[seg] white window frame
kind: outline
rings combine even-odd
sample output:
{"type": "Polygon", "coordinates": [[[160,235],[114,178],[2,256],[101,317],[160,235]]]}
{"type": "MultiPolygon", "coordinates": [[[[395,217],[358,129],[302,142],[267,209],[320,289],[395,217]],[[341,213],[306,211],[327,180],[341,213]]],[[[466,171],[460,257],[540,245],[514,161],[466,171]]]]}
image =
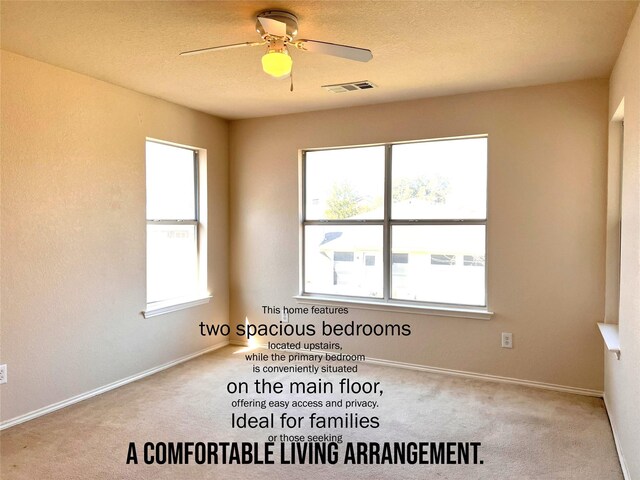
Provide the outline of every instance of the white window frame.
{"type": "MultiPolygon", "coordinates": [[[[206,226],[207,212],[207,190],[206,186],[207,170],[207,153],[205,149],[165,141],[147,137],[145,141],[145,145],[150,142],[181,148],[193,151],[194,171],[195,218],[191,220],[161,219],[150,219],[146,218],[146,225],[194,225],[196,238],[197,272],[197,286],[195,291],[186,296],[181,296],[149,302],[145,284],[145,290],[147,297],[146,309],[142,313],[144,317],[148,318],[208,303],[212,297],[207,290],[207,230],[206,226]]],[[[148,246],[145,241],[145,251],[148,246]]]]}
{"type": "MultiPolygon", "coordinates": [[[[410,143],[419,143],[480,138],[486,138],[488,147],[488,134],[474,135],[420,140],[405,142],[391,142],[387,143],[326,148],[312,148],[300,150],[299,154],[300,173],[299,177],[300,185],[299,207],[300,217],[299,294],[294,296],[300,303],[315,304],[349,305],[359,308],[378,310],[422,313],[431,315],[483,319],[490,319],[493,314],[488,307],[488,189],[485,219],[469,219],[461,218],[453,219],[411,220],[391,220],[392,190],[392,146],[410,143]],[[484,305],[467,305],[392,299],[391,294],[392,263],[391,234],[392,227],[399,225],[433,225],[437,226],[454,225],[485,225],[485,252],[484,305]],[[355,220],[310,220],[306,218],[306,152],[361,148],[367,146],[385,146],[384,175],[384,218],[380,220],[359,219],[355,220]],[[346,226],[379,225],[383,227],[382,259],[383,263],[383,298],[359,297],[335,294],[322,294],[305,291],[305,227],[310,225],[327,225],[346,226]]],[[[488,170],[488,151],[487,153],[487,172],[488,170]]]]}

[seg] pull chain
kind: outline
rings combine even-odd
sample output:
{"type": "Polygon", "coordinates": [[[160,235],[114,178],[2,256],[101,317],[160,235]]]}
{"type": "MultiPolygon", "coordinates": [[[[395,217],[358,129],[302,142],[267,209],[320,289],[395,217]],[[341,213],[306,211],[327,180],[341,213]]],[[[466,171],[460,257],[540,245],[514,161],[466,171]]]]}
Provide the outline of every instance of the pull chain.
{"type": "Polygon", "coordinates": [[[290,92],[293,92],[293,68],[290,73],[290,92]]]}

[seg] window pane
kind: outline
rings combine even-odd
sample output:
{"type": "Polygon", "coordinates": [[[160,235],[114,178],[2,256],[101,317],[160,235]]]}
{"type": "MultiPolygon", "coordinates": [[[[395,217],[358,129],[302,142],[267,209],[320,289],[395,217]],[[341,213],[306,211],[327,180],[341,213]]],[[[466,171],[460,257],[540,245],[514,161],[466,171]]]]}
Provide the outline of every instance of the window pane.
{"type": "Polygon", "coordinates": [[[482,138],[461,139],[392,145],[392,219],[486,219],[486,204],[487,138],[482,138]]]}
{"type": "Polygon", "coordinates": [[[485,225],[440,225],[436,226],[414,225],[410,226],[393,226],[392,231],[392,298],[396,299],[481,306],[485,306],[485,225]],[[406,263],[396,262],[396,258],[406,260],[406,263]],[[396,257],[401,254],[407,257],[396,257]]]}
{"type": "Polygon", "coordinates": [[[384,179],[384,159],[385,155],[383,146],[306,152],[305,187],[306,219],[312,220],[325,219],[383,219],[384,179]]]}
{"type": "Polygon", "coordinates": [[[305,227],[305,292],[381,298],[383,295],[382,226],[323,226],[312,225],[305,227]]]}
{"type": "Polygon", "coordinates": [[[197,279],[198,271],[196,229],[196,225],[147,225],[147,303],[191,295],[197,291],[197,279]]]}
{"type": "Polygon", "coordinates": [[[195,189],[195,163],[193,150],[147,141],[146,146],[146,176],[147,198],[147,219],[196,220],[195,189]]]}

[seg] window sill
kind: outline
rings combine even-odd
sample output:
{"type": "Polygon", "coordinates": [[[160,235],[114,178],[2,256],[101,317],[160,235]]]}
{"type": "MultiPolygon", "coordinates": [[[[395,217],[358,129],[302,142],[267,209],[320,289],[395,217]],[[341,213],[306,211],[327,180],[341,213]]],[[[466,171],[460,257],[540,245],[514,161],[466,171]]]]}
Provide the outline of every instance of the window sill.
{"type": "Polygon", "coordinates": [[[145,311],[141,312],[145,319],[169,313],[199,305],[208,303],[212,297],[211,295],[203,295],[203,296],[175,299],[148,304],[145,311]]]}
{"type": "Polygon", "coordinates": [[[604,341],[607,349],[611,352],[615,354],[617,359],[619,360],[621,354],[620,349],[619,328],[617,324],[597,323],[604,341]]]}
{"type": "Polygon", "coordinates": [[[353,307],[351,308],[394,312],[419,314],[436,316],[466,318],[486,320],[490,320],[495,313],[482,308],[448,307],[420,305],[405,303],[399,301],[387,302],[382,302],[354,299],[339,299],[319,296],[305,295],[297,295],[293,297],[300,303],[305,304],[321,304],[353,307]]]}

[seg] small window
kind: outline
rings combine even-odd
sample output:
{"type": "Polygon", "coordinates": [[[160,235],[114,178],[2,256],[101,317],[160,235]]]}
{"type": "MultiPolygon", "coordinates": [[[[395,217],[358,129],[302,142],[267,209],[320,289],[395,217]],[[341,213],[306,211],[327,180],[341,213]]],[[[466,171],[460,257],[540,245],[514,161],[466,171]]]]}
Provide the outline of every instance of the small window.
{"type": "Polygon", "coordinates": [[[376,259],[374,255],[365,255],[365,266],[375,266],[376,264],[376,259]]]}
{"type": "Polygon", "coordinates": [[[197,151],[190,149],[147,140],[146,145],[147,246],[147,304],[194,296],[201,290],[200,286],[199,249],[198,165],[197,151]]]}

